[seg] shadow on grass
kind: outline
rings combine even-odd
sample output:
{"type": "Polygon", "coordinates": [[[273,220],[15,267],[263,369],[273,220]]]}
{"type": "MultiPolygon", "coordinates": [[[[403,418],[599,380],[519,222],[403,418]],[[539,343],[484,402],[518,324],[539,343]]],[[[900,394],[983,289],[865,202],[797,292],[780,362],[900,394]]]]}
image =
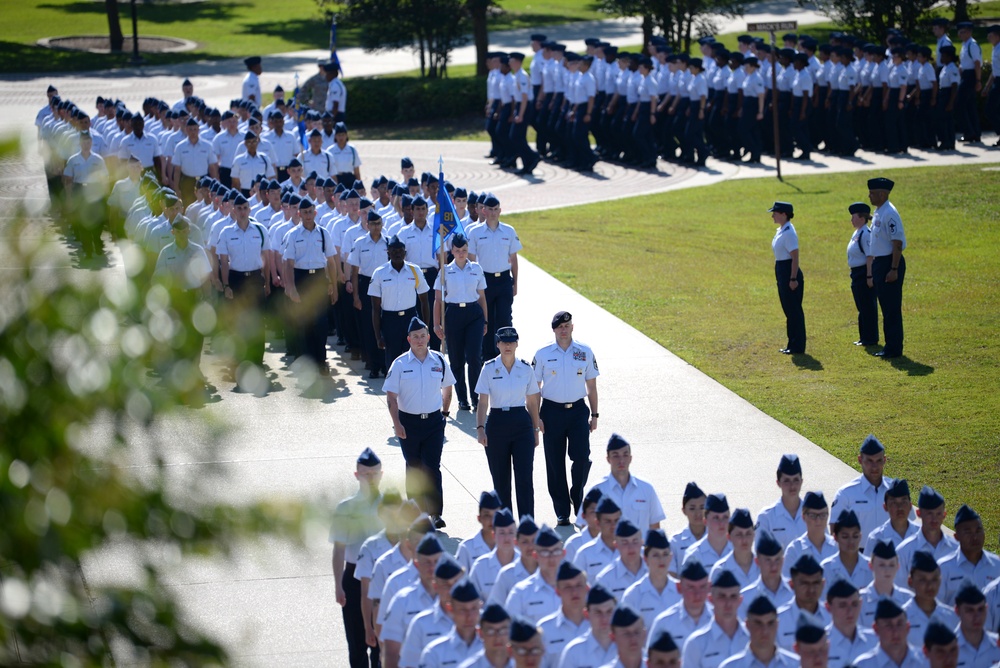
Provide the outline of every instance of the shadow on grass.
{"type": "Polygon", "coordinates": [[[888,360],[892,367],[898,370],[906,372],[910,376],[926,376],[931,374],[935,371],[934,367],[917,362],[904,355],[888,360]]]}
{"type": "Polygon", "coordinates": [[[811,355],[806,353],[801,353],[799,354],[793,354],[790,356],[794,364],[801,369],[811,371],[824,371],[824,366],[820,361],[811,355]]]}
{"type": "MultiPolygon", "coordinates": [[[[233,33],[241,35],[268,35],[299,44],[303,49],[325,47],[329,41],[330,29],[328,24],[314,17],[307,17],[276,21],[263,21],[252,23],[246,23],[234,26],[233,33]]],[[[357,45],[360,30],[355,28],[344,28],[338,27],[337,38],[338,48],[344,48],[357,45]]]]}
{"type": "MultiPolygon", "coordinates": [[[[139,20],[157,23],[177,23],[189,21],[228,21],[238,9],[253,7],[250,3],[229,2],[225,3],[206,2],[184,3],[164,2],[160,3],[146,2],[137,4],[137,16],[139,20]]],[[[38,8],[75,15],[86,14],[107,15],[104,2],[83,1],[66,4],[39,4],[38,8]]],[[[132,17],[127,3],[120,3],[119,13],[123,24],[132,17]]]]}

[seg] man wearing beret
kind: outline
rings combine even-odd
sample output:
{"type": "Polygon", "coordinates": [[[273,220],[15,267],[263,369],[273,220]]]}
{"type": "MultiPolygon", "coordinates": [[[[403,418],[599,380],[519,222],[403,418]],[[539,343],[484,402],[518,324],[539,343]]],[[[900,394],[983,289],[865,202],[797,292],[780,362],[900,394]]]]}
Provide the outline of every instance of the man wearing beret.
{"type": "Polygon", "coordinates": [[[553,317],[551,325],[555,335],[555,342],[539,349],[532,362],[536,379],[541,387],[542,404],[540,410],[540,419],[546,462],[548,488],[559,526],[570,526],[571,502],[573,514],[578,514],[590,469],[590,433],[597,428],[598,414],[598,395],[596,382],[599,372],[593,352],[588,346],[573,340],[573,325],[571,313],[560,311],[553,317]],[[572,486],[567,488],[565,459],[567,452],[572,463],[571,472],[572,486]]]}

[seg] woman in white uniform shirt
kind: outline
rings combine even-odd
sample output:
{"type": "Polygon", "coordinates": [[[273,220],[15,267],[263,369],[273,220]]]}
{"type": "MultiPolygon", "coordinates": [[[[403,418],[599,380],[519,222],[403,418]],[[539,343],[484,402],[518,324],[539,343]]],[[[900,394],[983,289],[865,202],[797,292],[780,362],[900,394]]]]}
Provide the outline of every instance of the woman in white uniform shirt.
{"type": "Polygon", "coordinates": [[[485,449],[494,486],[504,507],[514,509],[511,500],[511,471],[512,465],[516,488],[518,516],[534,514],[533,484],[532,480],[534,449],[539,443],[539,417],[540,393],[531,364],[515,357],[519,336],[514,327],[501,327],[495,335],[501,355],[485,363],[474,390],[479,396],[479,408],[477,418],[477,438],[485,449]]]}
{"type": "Polygon", "coordinates": [[[775,258],[775,274],[780,302],[786,317],[787,345],[779,351],[785,354],[805,354],[806,334],[804,315],[802,309],[803,275],[799,267],[799,254],[797,233],[790,221],[793,216],[793,205],[787,202],[776,202],[769,210],[772,214],[772,218],[778,228],[772,242],[772,248],[775,258]]]}

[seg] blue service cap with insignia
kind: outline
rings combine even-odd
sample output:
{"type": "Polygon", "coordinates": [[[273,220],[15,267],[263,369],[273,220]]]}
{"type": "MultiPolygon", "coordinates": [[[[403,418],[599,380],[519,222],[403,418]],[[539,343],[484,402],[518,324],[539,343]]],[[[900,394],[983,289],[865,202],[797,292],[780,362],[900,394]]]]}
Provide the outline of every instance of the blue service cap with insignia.
{"type": "Polygon", "coordinates": [[[837,530],[844,528],[860,528],[860,523],[856,513],[852,510],[846,509],[840,512],[833,522],[837,530]]]}
{"type": "Polygon", "coordinates": [[[978,605],[986,600],[983,591],[970,580],[964,580],[959,589],[955,597],[955,606],[966,604],[973,605],[978,605]]]}
{"type": "Polygon", "coordinates": [[[370,447],[366,447],[358,457],[356,463],[361,466],[372,467],[377,466],[381,464],[381,460],[370,447]]]}
{"type": "Polygon", "coordinates": [[[582,574],[582,571],[569,561],[562,561],[559,566],[556,576],[556,581],[563,581],[570,580],[582,574]]]}
{"type": "Polygon", "coordinates": [[[646,534],[645,539],[645,547],[648,549],[670,549],[670,545],[669,540],[664,530],[660,529],[649,529],[646,534]]]}
{"type": "Polygon", "coordinates": [[[894,182],[887,178],[881,177],[876,177],[878,178],[869,179],[867,183],[869,190],[882,190],[891,191],[894,185],[894,182]]]}
{"type": "Polygon", "coordinates": [[[907,479],[900,478],[893,480],[891,484],[888,485],[885,496],[891,498],[910,498],[911,494],[907,479]]]}
{"type": "Polygon", "coordinates": [[[805,509],[818,510],[822,510],[827,508],[828,504],[822,491],[808,491],[804,497],[803,504],[805,509]]]}
{"type": "Polygon", "coordinates": [[[613,594],[607,587],[600,583],[596,583],[590,588],[586,600],[586,606],[595,605],[599,605],[608,601],[616,600],[613,594]]]}
{"type": "Polygon", "coordinates": [[[642,619],[635,610],[629,606],[624,604],[619,604],[615,609],[612,615],[611,622],[611,627],[623,628],[631,626],[642,619]]]}
{"type": "Polygon", "coordinates": [[[495,335],[497,342],[517,342],[519,339],[519,335],[514,327],[507,326],[498,329],[495,335]]]}
{"type": "Polygon", "coordinates": [[[427,325],[417,316],[413,316],[410,321],[407,331],[408,334],[421,329],[428,329],[427,325]]]}
{"type": "Polygon", "coordinates": [[[849,213],[854,214],[870,215],[871,209],[869,205],[863,202],[855,202],[848,207],[849,213]]]}
{"type": "Polygon", "coordinates": [[[725,494],[719,493],[707,495],[705,506],[705,512],[723,513],[729,511],[729,505],[725,494]]]}
{"type": "Polygon", "coordinates": [[[553,317],[551,321],[551,325],[552,329],[556,329],[562,324],[571,322],[572,316],[569,312],[565,311],[558,311],[553,317]]]}
{"type": "Polygon", "coordinates": [[[451,243],[453,248],[462,248],[468,246],[468,238],[463,234],[459,233],[455,233],[452,238],[451,243]]]}
{"type": "Polygon", "coordinates": [[[771,208],[768,209],[768,212],[774,212],[783,213],[787,215],[793,215],[793,205],[788,202],[775,201],[771,208]]]}
{"type": "Polygon", "coordinates": [[[608,496],[603,496],[598,502],[596,510],[597,514],[613,514],[621,511],[620,507],[608,496]]]}
{"type": "Polygon", "coordinates": [[[382,223],[382,217],[372,209],[368,211],[367,220],[369,224],[374,223],[382,223]]]}
{"type": "Polygon", "coordinates": [[[637,534],[641,531],[634,523],[627,519],[622,519],[616,524],[615,535],[617,537],[626,538],[637,534]]]}
{"type": "Polygon", "coordinates": [[[550,548],[560,544],[561,543],[561,539],[557,533],[550,527],[543,524],[536,535],[534,541],[535,547],[550,548]]]}
{"type": "Polygon", "coordinates": [[[712,579],[712,587],[725,588],[738,587],[741,585],[733,573],[727,569],[719,569],[712,579]]]}
{"type": "MultiPolygon", "coordinates": [[[[885,448],[879,439],[872,434],[869,434],[864,440],[860,448],[860,454],[865,455],[877,455],[885,452],[885,448]]],[[[869,183],[869,187],[871,190],[871,180],[869,183]]]]}
{"type": "Polygon", "coordinates": [[[509,620],[510,616],[501,604],[494,602],[484,606],[480,615],[480,623],[500,623],[509,620]]]}
{"type": "Polygon", "coordinates": [[[918,508],[929,510],[941,507],[945,504],[945,500],[943,496],[932,487],[924,485],[921,490],[918,499],[918,508]]]}
{"type": "Polygon", "coordinates": [[[650,653],[654,652],[669,653],[680,650],[669,631],[664,630],[654,637],[653,641],[649,646],[648,650],[650,653]]]}
{"type": "Polygon", "coordinates": [[[608,442],[606,450],[609,452],[622,449],[631,445],[622,437],[616,433],[613,433],[608,442]]]}
{"type": "Polygon", "coordinates": [[[451,591],[452,600],[462,603],[466,603],[481,600],[481,596],[479,590],[467,577],[460,580],[452,586],[451,591]]]}
{"type": "Polygon", "coordinates": [[[773,602],[766,595],[761,595],[753,599],[747,609],[747,615],[764,616],[772,613],[776,614],[777,610],[773,602]]]}
{"type": "Polygon", "coordinates": [[[971,521],[976,521],[982,519],[976,511],[966,504],[963,504],[956,513],[954,523],[957,530],[958,525],[964,522],[971,521]]]}
{"type": "Polygon", "coordinates": [[[313,202],[307,197],[302,197],[300,202],[298,206],[300,211],[305,211],[314,208],[313,202]]]}
{"type": "Polygon", "coordinates": [[[753,528],[754,524],[750,511],[746,508],[736,508],[733,512],[728,523],[736,527],[745,529],[749,528],[753,528]]]}
{"type": "Polygon", "coordinates": [[[492,521],[493,529],[502,528],[514,525],[514,520],[512,512],[506,508],[500,508],[493,516],[492,521]]]}
{"type": "Polygon", "coordinates": [[[243,195],[238,193],[233,200],[234,206],[248,205],[248,200],[243,195]]]}
{"type": "Polygon", "coordinates": [[[806,644],[814,644],[820,642],[826,634],[825,625],[816,616],[804,611],[801,611],[796,622],[796,629],[795,636],[796,642],[806,644]]]}
{"type": "Polygon", "coordinates": [[[837,598],[847,598],[859,592],[858,588],[849,580],[841,578],[837,580],[828,588],[826,597],[827,603],[837,598]]]}
{"type": "Polygon", "coordinates": [[[797,574],[810,575],[814,575],[818,573],[822,573],[822,567],[815,557],[809,554],[802,554],[791,567],[790,571],[793,576],[797,574]]]}
{"type": "Polygon", "coordinates": [[[891,541],[878,540],[875,545],[872,552],[872,556],[882,559],[891,559],[897,556],[895,544],[891,541]]]}
{"type": "MultiPolygon", "coordinates": [[[[454,558],[445,553],[440,559],[435,566],[434,577],[440,580],[447,580],[455,577],[462,573],[463,570],[461,566],[454,558]]],[[[429,553],[425,552],[420,552],[419,545],[417,552],[420,554],[436,554],[436,552],[429,553]]],[[[427,539],[427,537],[421,541],[421,546],[427,539]]],[[[431,536],[436,542],[436,537],[431,536]]]]}
{"type": "Polygon", "coordinates": [[[802,474],[801,463],[797,454],[783,454],[779,462],[777,471],[780,476],[780,474],[791,475],[802,474]]]}
{"type": "Polygon", "coordinates": [[[509,635],[510,642],[517,642],[521,643],[529,641],[539,633],[538,629],[535,623],[524,617],[520,616],[515,616],[511,621],[509,635]]]}
{"type": "Polygon", "coordinates": [[[706,497],[705,492],[700,488],[696,482],[692,481],[687,483],[682,497],[682,503],[685,504],[690,500],[699,498],[706,497]]]}
{"type": "Polygon", "coordinates": [[[875,618],[876,622],[880,619],[892,619],[905,614],[902,608],[895,601],[890,598],[883,598],[878,601],[875,612],[875,618]]]}
{"type": "Polygon", "coordinates": [[[755,546],[755,550],[758,555],[769,556],[775,556],[783,552],[783,548],[781,544],[768,529],[762,529],[757,532],[755,546]]]}
{"type": "Polygon", "coordinates": [[[416,553],[421,555],[430,556],[441,554],[443,549],[436,535],[428,532],[424,534],[423,538],[419,542],[416,549],[416,553]]]}
{"type": "Polygon", "coordinates": [[[479,500],[479,509],[483,509],[496,510],[502,507],[501,501],[496,491],[482,491],[479,500]]]}
{"type": "Polygon", "coordinates": [[[953,629],[950,628],[942,622],[934,620],[929,623],[923,637],[924,647],[929,649],[933,646],[945,646],[950,645],[957,640],[957,636],[953,629]]]}
{"type": "Polygon", "coordinates": [[[517,530],[517,535],[528,536],[536,534],[539,530],[539,529],[533,518],[530,514],[523,514],[520,519],[517,530]]]}
{"type": "Polygon", "coordinates": [[[692,581],[699,581],[708,578],[709,575],[701,561],[699,559],[689,556],[684,562],[679,574],[681,579],[692,581]]]}

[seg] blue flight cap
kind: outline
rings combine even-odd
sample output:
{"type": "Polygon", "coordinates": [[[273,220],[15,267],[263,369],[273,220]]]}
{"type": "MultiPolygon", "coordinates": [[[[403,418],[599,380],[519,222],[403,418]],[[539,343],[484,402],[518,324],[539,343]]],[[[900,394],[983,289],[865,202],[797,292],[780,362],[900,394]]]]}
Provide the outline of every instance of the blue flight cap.
{"type": "Polygon", "coordinates": [[[529,642],[533,637],[539,633],[538,629],[534,622],[520,616],[515,616],[512,620],[510,625],[509,638],[510,642],[529,642]]]}
{"type": "Polygon", "coordinates": [[[654,652],[669,653],[680,650],[669,631],[663,630],[654,638],[648,649],[650,653],[654,652]]]}
{"type": "Polygon", "coordinates": [[[290,169],[296,167],[302,167],[303,165],[301,161],[297,158],[292,158],[287,166],[290,169]]]}
{"type": "Polygon", "coordinates": [[[892,619],[904,614],[903,609],[895,601],[890,598],[882,598],[877,604],[874,617],[876,622],[881,619],[892,619]]]}
{"type": "Polygon", "coordinates": [[[581,570],[569,561],[564,561],[560,563],[556,576],[556,581],[565,581],[575,578],[583,573],[581,570]]]}
{"type": "Polygon", "coordinates": [[[410,321],[407,331],[408,334],[421,329],[427,329],[427,325],[417,316],[413,316],[410,321]]]}
{"type": "MultiPolygon", "coordinates": [[[[447,554],[444,554],[437,563],[434,572],[434,577],[440,580],[448,580],[460,575],[463,571],[462,567],[454,558],[447,554]]],[[[421,546],[427,540],[426,536],[421,542],[421,546]]],[[[423,554],[428,554],[420,552],[418,547],[418,553],[423,554]]],[[[435,542],[438,539],[434,538],[435,542]]]]}
{"type": "Polygon", "coordinates": [[[973,605],[978,605],[986,600],[983,591],[972,582],[966,579],[960,587],[955,597],[955,606],[966,604],[973,605]]]}
{"type": "Polygon", "coordinates": [[[804,495],[803,505],[805,509],[816,510],[823,510],[827,508],[828,504],[822,491],[809,491],[804,495]]]}
{"type": "Polygon", "coordinates": [[[828,603],[837,598],[847,598],[859,592],[858,588],[849,580],[841,578],[837,580],[828,588],[826,598],[828,603]]]}
{"type": "Polygon", "coordinates": [[[796,474],[801,475],[802,473],[801,463],[797,454],[783,454],[780,460],[777,471],[779,475],[783,474],[791,476],[796,474]]]}
{"type": "Polygon", "coordinates": [[[918,499],[918,508],[929,510],[941,507],[945,504],[945,500],[943,496],[932,487],[925,485],[921,490],[918,499]]]}
{"type": "Polygon", "coordinates": [[[614,596],[607,587],[600,583],[595,583],[590,589],[587,596],[586,603],[587,606],[595,605],[599,605],[608,601],[615,600],[614,596]]]}
{"type": "Polygon", "coordinates": [[[427,201],[422,195],[418,195],[413,197],[412,206],[417,207],[427,207],[428,205],[427,201]]]}
{"type": "Polygon", "coordinates": [[[413,168],[414,164],[409,157],[403,157],[401,160],[401,169],[413,168]]]}
{"type": "Polygon", "coordinates": [[[705,512],[723,513],[729,511],[729,506],[725,494],[719,493],[707,495],[705,506],[705,512]]]}
{"type": "Polygon", "coordinates": [[[535,536],[534,543],[536,547],[546,548],[550,548],[555,546],[561,544],[561,539],[555,531],[547,525],[543,525],[535,536]]]}
{"type": "Polygon", "coordinates": [[[796,642],[806,644],[814,644],[820,642],[826,634],[825,625],[816,616],[802,610],[796,622],[796,629],[795,636],[796,642]]]}
{"type": "Polygon", "coordinates": [[[622,519],[616,524],[615,535],[616,537],[625,538],[638,534],[640,530],[634,523],[627,519],[622,519]]]}
{"type": "Polygon", "coordinates": [[[623,604],[619,604],[615,609],[612,615],[611,626],[621,628],[629,627],[642,619],[630,606],[623,604]]]}
{"type": "Polygon", "coordinates": [[[314,208],[314,204],[310,199],[306,197],[302,197],[300,202],[298,206],[300,211],[306,211],[314,208]]]}
{"type": "Polygon", "coordinates": [[[416,549],[416,553],[426,556],[431,556],[443,553],[443,548],[434,533],[425,533],[423,537],[418,544],[416,549]]]}
{"type": "Polygon", "coordinates": [[[261,64],[262,60],[260,56],[254,56],[243,59],[244,64],[249,68],[261,64]]]}
{"type": "Polygon", "coordinates": [[[459,233],[455,233],[452,238],[451,242],[453,248],[465,248],[468,244],[468,238],[463,234],[459,233]]]}
{"type": "Polygon", "coordinates": [[[480,617],[480,623],[501,623],[510,619],[510,616],[501,604],[494,602],[486,605],[482,610],[480,617]]]}
{"type": "Polygon", "coordinates": [[[896,548],[892,541],[887,541],[879,540],[874,547],[872,553],[872,557],[877,557],[881,559],[891,559],[897,556],[896,548]]]}
{"type": "Polygon", "coordinates": [[[234,206],[241,206],[249,204],[248,200],[241,194],[237,194],[233,201],[234,206]]]}
{"type": "Polygon", "coordinates": [[[539,530],[539,529],[533,518],[530,514],[523,514],[520,519],[517,530],[517,535],[530,536],[536,534],[539,530]]]}
{"type": "Polygon", "coordinates": [[[749,509],[745,508],[736,508],[732,514],[729,523],[736,527],[745,529],[749,528],[753,528],[754,524],[749,509]]]}
{"type": "Polygon", "coordinates": [[[801,574],[806,575],[814,575],[818,573],[823,573],[822,568],[818,561],[811,554],[802,554],[791,567],[791,575],[801,574]]]}
{"type": "Polygon", "coordinates": [[[346,190],[343,196],[345,200],[351,200],[355,199],[360,200],[361,198],[360,194],[356,190],[350,189],[352,190],[346,190]]]}
{"type": "Polygon", "coordinates": [[[369,210],[367,217],[367,221],[370,223],[382,223],[382,217],[373,210],[369,210]]]}
{"type": "Polygon", "coordinates": [[[679,575],[681,579],[692,581],[699,581],[708,578],[708,573],[699,559],[690,557],[684,561],[679,575]]]}
{"type": "Polygon", "coordinates": [[[750,615],[761,616],[777,612],[776,608],[771,600],[764,595],[760,595],[751,602],[747,609],[747,614],[750,615]]]}
{"type": "Polygon", "coordinates": [[[483,491],[479,498],[479,510],[483,509],[496,510],[502,507],[501,501],[496,491],[483,491]]]}
{"type": "Polygon", "coordinates": [[[369,467],[377,466],[381,464],[381,460],[370,447],[366,447],[357,458],[357,465],[369,467]]]}
{"type": "Polygon", "coordinates": [[[598,503],[596,510],[597,514],[612,514],[621,512],[620,507],[609,497],[603,496],[598,503]]]}
{"type": "Polygon", "coordinates": [[[399,235],[395,235],[389,239],[387,246],[388,248],[397,249],[406,249],[405,243],[397,236],[399,235]]]}
{"type": "Polygon", "coordinates": [[[623,449],[631,445],[622,437],[616,433],[613,433],[610,438],[607,445],[607,452],[623,449]]]}
{"type": "Polygon", "coordinates": [[[734,574],[729,569],[720,569],[712,579],[712,587],[724,588],[739,587],[740,585],[734,574]]]}
{"type": "Polygon", "coordinates": [[[493,516],[492,521],[494,529],[507,527],[514,525],[514,519],[511,511],[506,508],[500,508],[493,516]]]}
{"type": "Polygon", "coordinates": [[[682,498],[682,504],[686,504],[689,500],[706,497],[705,492],[699,487],[697,483],[692,481],[687,483],[682,498]]]}
{"type": "Polygon", "coordinates": [[[852,510],[842,510],[834,522],[836,530],[844,528],[860,528],[860,523],[856,513],[852,510]]]}
{"type": "Polygon", "coordinates": [[[782,553],[783,549],[781,544],[774,536],[771,532],[766,529],[762,529],[757,532],[755,548],[758,555],[769,556],[775,556],[782,553]]]}
{"type": "Polygon", "coordinates": [[[918,550],[912,556],[911,561],[910,572],[917,571],[929,573],[933,573],[940,568],[932,553],[925,550],[918,550]]]}
{"type": "Polygon", "coordinates": [[[468,578],[463,578],[453,585],[451,589],[451,596],[453,601],[464,603],[478,601],[482,598],[478,589],[475,584],[471,582],[468,578]]]}
{"type": "Polygon", "coordinates": [[[345,122],[337,122],[334,127],[334,134],[348,133],[348,129],[345,122]]]}
{"type": "Polygon", "coordinates": [[[956,513],[954,523],[957,530],[958,525],[964,522],[971,521],[977,521],[981,519],[980,515],[976,511],[966,504],[963,504],[956,513]]]}
{"type": "Polygon", "coordinates": [[[929,623],[923,637],[925,648],[929,649],[933,646],[947,646],[956,641],[957,637],[954,631],[942,622],[934,620],[929,623]]]}
{"type": "Polygon", "coordinates": [[[887,488],[885,496],[891,498],[910,498],[911,495],[907,479],[899,478],[901,479],[895,479],[887,488]]]}
{"type": "Polygon", "coordinates": [[[670,549],[670,545],[669,540],[664,530],[660,529],[649,529],[646,534],[645,541],[645,548],[662,549],[670,549]]]}

